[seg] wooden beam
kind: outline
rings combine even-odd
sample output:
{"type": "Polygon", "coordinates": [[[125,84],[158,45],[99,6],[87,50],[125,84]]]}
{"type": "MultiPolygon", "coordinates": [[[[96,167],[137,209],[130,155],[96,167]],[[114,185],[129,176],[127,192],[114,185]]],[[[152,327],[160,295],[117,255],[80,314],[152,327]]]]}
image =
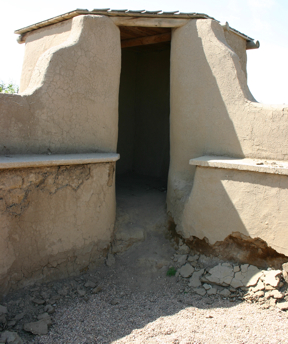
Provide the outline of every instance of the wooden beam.
{"type": "Polygon", "coordinates": [[[142,37],[132,39],[122,40],[121,42],[121,46],[122,48],[138,46],[153,44],[164,42],[168,42],[171,41],[171,32],[167,33],[157,35],[142,37]]]}
{"type": "Polygon", "coordinates": [[[137,17],[139,18],[129,17],[109,17],[113,21],[116,26],[129,26],[150,27],[157,27],[170,28],[179,27],[184,25],[191,19],[185,19],[175,18],[169,19],[171,18],[143,18],[137,17]]]}

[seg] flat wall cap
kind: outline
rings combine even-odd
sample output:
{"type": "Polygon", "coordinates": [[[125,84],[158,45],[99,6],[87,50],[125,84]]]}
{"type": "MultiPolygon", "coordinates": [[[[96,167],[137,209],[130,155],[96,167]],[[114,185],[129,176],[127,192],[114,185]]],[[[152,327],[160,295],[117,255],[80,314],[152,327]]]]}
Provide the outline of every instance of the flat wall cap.
{"type": "MultiPolygon", "coordinates": [[[[216,19],[206,14],[193,12],[187,13],[177,11],[165,12],[161,10],[155,11],[142,10],[138,10],[118,9],[118,10],[107,8],[102,9],[94,9],[90,11],[86,9],[77,9],[55,17],[37,23],[14,31],[15,34],[19,34],[18,43],[25,43],[25,35],[29,32],[51,25],[67,20],[80,15],[101,15],[117,17],[132,17],[155,18],[161,18],[184,19],[209,19],[216,20],[216,19]]],[[[252,42],[249,49],[255,48],[254,39],[230,27],[230,30],[247,41],[248,42],[252,42]]]]}
{"type": "Polygon", "coordinates": [[[25,168],[35,167],[54,166],[75,165],[90,164],[105,163],[114,162],[120,159],[120,155],[116,153],[84,153],[82,154],[59,154],[47,155],[41,154],[19,155],[12,155],[0,156],[0,170],[6,169],[25,168]]]}
{"type": "Polygon", "coordinates": [[[263,159],[254,159],[248,158],[238,159],[230,157],[220,156],[203,156],[189,160],[189,164],[192,165],[207,168],[212,168],[229,169],[234,170],[255,172],[262,173],[266,173],[278,175],[288,175],[288,161],[284,161],[263,159]]]}

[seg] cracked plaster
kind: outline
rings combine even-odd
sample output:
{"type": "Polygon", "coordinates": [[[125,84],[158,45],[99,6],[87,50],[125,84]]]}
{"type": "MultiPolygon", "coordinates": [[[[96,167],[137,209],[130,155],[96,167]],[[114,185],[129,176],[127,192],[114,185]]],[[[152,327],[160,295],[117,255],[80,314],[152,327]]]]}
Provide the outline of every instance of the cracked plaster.
{"type": "Polygon", "coordinates": [[[1,230],[0,269],[0,292],[4,292],[10,287],[18,287],[36,280],[44,280],[71,275],[83,270],[91,268],[104,259],[113,233],[115,216],[114,181],[114,163],[32,168],[0,171],[1,230]]]}

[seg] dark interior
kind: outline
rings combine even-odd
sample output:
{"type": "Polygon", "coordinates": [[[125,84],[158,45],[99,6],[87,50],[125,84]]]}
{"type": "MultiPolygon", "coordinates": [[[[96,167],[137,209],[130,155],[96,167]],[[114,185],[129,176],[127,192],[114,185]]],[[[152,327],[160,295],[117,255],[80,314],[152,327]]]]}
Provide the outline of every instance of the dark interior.
{"type": "Polygon", "coordinates": [[[155,27],[147,41],[163,39],[167,41],[151,44],[145,44],[146,38],[138,40],[136,36],[124,39],[124,45],[134,45],[134,46],[122,48],[122,61],[120,85],[119,100],[119,120],[118,145],[117,150],[120,155],[120,159],[117,163],[117,175],[132,174],[157,178],[166,184],[168,175],[169,163],[169,128],[170,96],[170,39],[167,39],[167,33],[171,35],[170,29],[165,29],[155,34],[155,27]]]}

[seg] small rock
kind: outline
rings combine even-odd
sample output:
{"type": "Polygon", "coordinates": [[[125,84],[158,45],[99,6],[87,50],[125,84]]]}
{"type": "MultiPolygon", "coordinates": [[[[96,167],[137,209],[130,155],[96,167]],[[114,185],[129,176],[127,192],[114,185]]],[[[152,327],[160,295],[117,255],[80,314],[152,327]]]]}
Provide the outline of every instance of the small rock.
{"type": "Polygon", "coordinates": [[[55,312],[55,310],[53,306],[49,304],[50,305],[46,305],[44,308],[44,311],[48,313],[49,314],[51,314],[55,312]]]}
{"type": "Polygon", "coordinates": [[[187,278],[191,276],[194,271],[194,268],[188,263],[187,263],[179,269],[179,272],[182,277],[187,278]]]}
{"type": "Polygon", "coordinates": [[[282,303],[277,303],[277,307],[284,311],[287,310],[288,310],[288,302],[280,302],[282,303]]]}
{"type": "Polygon", "coordinates": [[[189,261],[187,262],[197,262],[199,258],[199,255],[192,255],[194,256],[189,256],[187,260],[189,261]]]}
{"type": "Polygon", "coordinates": [[[275,299],[271,298],[270,298],[269,302],[270,306],[275,306],[277,301],[275,299]]]}
{"type": "Polygon", "coordinates": [[[212,288],[212,286],[206,283],[203,285],[203,288],[206,290],[208,290],[212,288]]]}
{"type": "Polygon", "coordinates": [[[0,315],[3,314],[7,314],[7,307],[0,305],[0,315]]]}
{"type": "Polygon", "coordinates": [[[44,319],[34,322],[24,324],[24,329],[26,332],[30,332],[36,335],[44,335],[48,333],[48,324],[46,320],[44,319]]]}
{"type": "Polygon", "coordinates": [[[12,327],[16,325],[16,321],[14,320],[10,320],[12,321],[9,321],[7,325],[8,327],[12,327]]]}
{"type": "Polygon", "coordinates": [[[111,305],[115,305],[119,304],[119,301],[115,299],[111,300],[110,303],[111,305]]]}
{"type": "Polygon", "coordinates": [[[79,287],[77,290],[77,291],[80,296],[84,296],[86,294],[86,290],[83,289],[79,287]]]}
{"type": "Polygon", "coordinates": [[[183,255],[176,255],[175,257],[177,264],[177,265],[181,266],[185,264],[187,257],[187,255],[185,254],[183,255]]]}
{"type": "Polygon", "coordinates": [[[265,297],[268,299],[272,297],[272,298],[277,299],[282,299],[284,297],[284,293],[283,295],[280,291],[276,290],[271,290],[273,291],[269,291],[265,293],[265,297]]]}
{"type": "Polygon", "coordinates": [[[269,285],[276,288],[279,285],[280,281],[279,275],[283,274],[281,270],[271,270],[269,271],[265,271],[264,273],[264,277],[262,279],[265,284],[265,285],[269,285]]]}
{"type": "Polygon", "coordinates": [[[14,320],[18,321],[19,320],[23,319],[23,317],[24,317],[26,313],[24,312],[17,314],[14,318],[14,320]]]}
{"type": "Polygon", "coordinates": [[[265,293],[262,289],[261,291],[258,291],[254,293],[254,296],[260,298],[260,297],[264,297],[265,293]]]}
{"type": "Polygon", "coordinates": [[[115,258],[113,254],[109,253],[108,254],[106,260],[106,262],[105,262],[108,267],[109,267],[115,264],[115,258]]]}
{"type": "Polygon", "coordinates": [[[100,286],[98,286],[92,290],[92,294],[96,294],[102,291],[102,287],[100,286]]]}
{"type": "Polygon", "coordinates": [[[204,288],[200,287],[199,288],[195,288],[194,291],[196,293],[199,295],[204,296],[206,294],[206,290],[204,288]]]}
{"type": "Polygon", "coordinates": [[[270,291],[275,290],[275,287],[272,286],[267,284],[266,286],[265,284],[265,291],[270,291]]]}
{"type": "Polygon", "coordinates": [[[219,264],[209,270],[210,275],[205,276],[207,280],[213,283],[220,285],[229,285],[231,282],[234,276],[234,272],[231,265],[230,264],[222,263],[224,264],[219,264]]]}
{"type": "Polygon", "coordinates": [[[260,280],[259,280],[256,286],[251,288],[251,291],[256,293],[257,292],[261,290],[264,290],[265,288],[265,287],[264,283],[260,280]]]}
{"type": "Polygon", "coordinates": [[[86,282],[84,286],[88,288],[95,288],[96,287],[96,283],[94,283],[94,282],[89,280],[89,281],[86,282]]]}
{"type": "Polygon", "coordinates": [[[237,264],[235,267],[234,265],[233,271],[235,272],[239,272],[240,270],[240,268],[237,264]]]}
{"type": "Polygon", "coordinates": [[[226,297],[230,296],[231,292],[227,289],[226,288],[219,292],[219,296],[220,294],[221,296],[226,297]]]}
{"type": "Polygon", "coordinates": [[[217,291],[217,289],[215,288],[210,288],[212,289],[208,289],[207,292],[208,295],[216,295],[217,291]]]}
{"type": "Polygon", "coordinates": [[[192,287],[196,288],[201,286],[201,282],[200,279],[204,272],[204,269],[201,269],[201,270],[194,272],[192,276],[189,280],[189,284],[187,284],[191,287],[192,287]]]}
{"type": "Polygon", "coordinates": [[[42,299],[38,299],[36,298],[32,300],[32,302],[39,305],[43,305],[45,302],[46,301],[42,299]]]}
{"type": "Polygon", "coordinates": [[[23,342],[22,340],[16,332],[4,331],[6,332],[1,333],[0,336],[0,342],[2,342],[8,344],[23,344],[23,342]]]}
{"type": "Polygon", "coordinates": [[[188,262],[195,268],[197,266],[198,262],[196,261],[191,261],[193,262],[188,262]]]}

